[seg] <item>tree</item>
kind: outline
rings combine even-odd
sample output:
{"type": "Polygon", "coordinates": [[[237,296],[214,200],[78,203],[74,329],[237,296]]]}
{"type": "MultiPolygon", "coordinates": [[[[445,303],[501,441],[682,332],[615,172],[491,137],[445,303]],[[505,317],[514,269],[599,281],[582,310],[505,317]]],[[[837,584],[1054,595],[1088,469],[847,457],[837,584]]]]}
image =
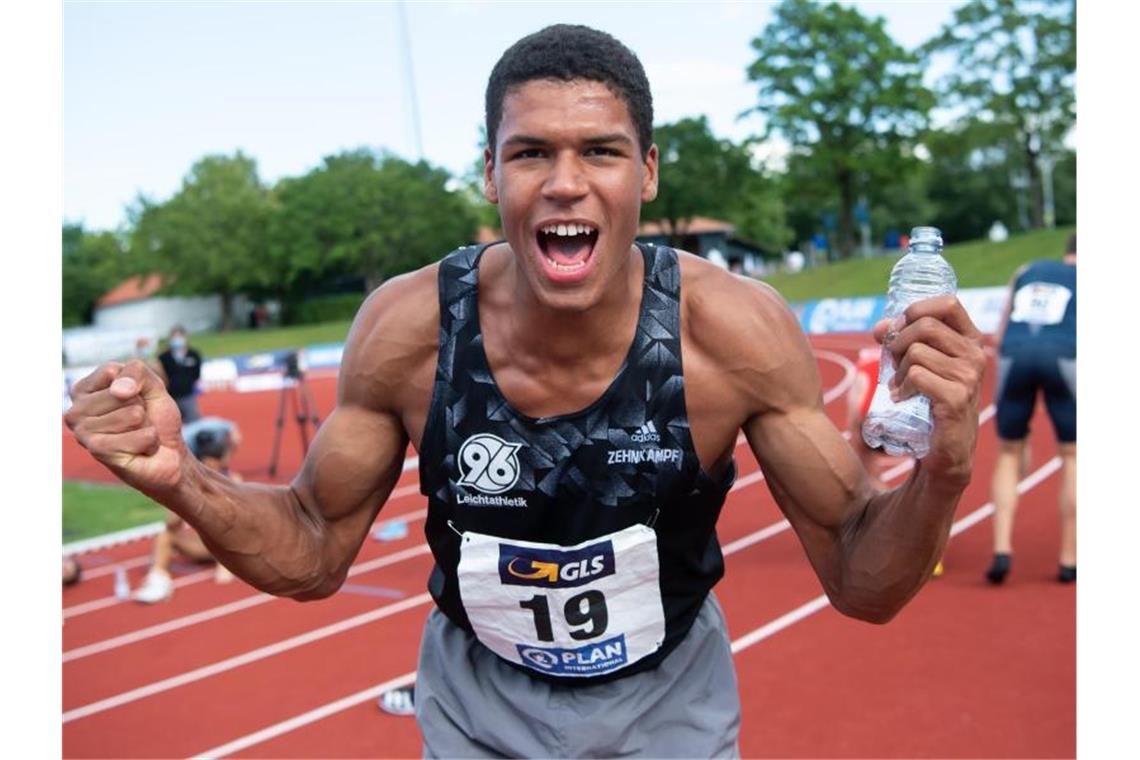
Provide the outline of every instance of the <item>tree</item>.
{"type": "Polygon", "coordinates": [[[654,128],[654,140],[659,150],[659,177],[657,199],[643,206],[642,217],[646,220],[661,220],[671,245],[679,245],[694,216],[703,215],[721,218],[751,171],[750,158],[746,151],[712,134],[705,116],[699,116],[654,128]]]}
{"type": "Polygon", "coordinates": [[[809,0],[785,0],[775,8],[773,21],[751,42],[758,59],[748,68],[748,78],[759,85],[758,105],[747,113],[758,113],[766,118],[765,139],[781,134],[810,165],[813,172],[830,179],[838,217],[838,246],[842,256],[850,256],[854,249],[853,208],[860,195],[869,195],[879,183],[896,181],[914,167],[913,148],[927,121],[927,111],[933,104],[932,94],[922,85],[920,59],[891,40],[882,18],[868,19],[852,8],[833,3],[821,5],[809,0]]]}
{"type": "Polygon", "coordinates": [[[705,115],[655,127],[653,139],[659,150],[659,177],[657,198],[642,208],[642,220],[661,220],[671,245],[679,245],[695,216],[708,216],[732,222],[741,236],[776,250],[780,249],[790,240],[790,231],[784,226],[783,203],[777,192],[775,183],[754,167],[748,145],[737,145],[713,135],[705,115]]]}
{"type": "Polygon", "coordinates": [[[141,263],[150,271],[164,275],[164,290],[174,293],[219,295],[222,299],[223,330],[233,326],[233,304],[235,296],[250,289],[270,287],[277,273],[266,261],[268,223],[273,209],[270,194],[258,178],[255,161],[239,152],[232,156],[208,156],[195,163],[176,194],[165,203],[155,204],[142,197],[132,214],[135,221],[131,244],[141,263]]]}
{"type": "Polygon", "coordinates": [[[1021,169],[1027,173],[1030,202],[1030,226],[1037,229],[1045,224],[1041,164],[1042,155],[1048,160],[1063,153],[1063,140],[1075,121],[1076,20],[1074,0],[971,0],[954,12],[954,18],[923,49],[928,56],[943,52],[953,54],[956,60],[950,72],[939,81],[938,88],[947,105],[958,107],[975,119],[1005,128],[1021,148],[1021,169]]]}
{"type": "Polygon", "coordinates": [[[935,217],[946,241],[961,241],[985,236],[994,222],[1000,221],[1009,229],[1017,229],[1019,215],[1014,195],[1010,191],[1011,151],[1017,151],[1003,128],[988,122],[966,120],[951,128],[930,133],[924,142],[930,153],[928,194],[936,209],[935,217]]]}
{"type": "Polygon", "coordinates": [[[412,164],[390,155],[378,156],[364,148],[326,157],[321,165],[302,177],[283,180],[275,190],[279,204],[271,235],[276,260],[289,263],[293,277],[318,278],[349,274],[363,279],[369,292],[387,278],[434,262],[454,247],[472,241],[477,222],[475,214],[461,192],[451,190],[452,181],[447,172],[423,162],[412,164]]]}
{"type": "Polygon", "coordinates": [[[125,245],[117,234],[109,231],[93,233],[85,231],[82,224],[64,224],[62,230],[62,322],[65,327],[91,323],[95,302],[130,273],[126,259],[125,245]]]}

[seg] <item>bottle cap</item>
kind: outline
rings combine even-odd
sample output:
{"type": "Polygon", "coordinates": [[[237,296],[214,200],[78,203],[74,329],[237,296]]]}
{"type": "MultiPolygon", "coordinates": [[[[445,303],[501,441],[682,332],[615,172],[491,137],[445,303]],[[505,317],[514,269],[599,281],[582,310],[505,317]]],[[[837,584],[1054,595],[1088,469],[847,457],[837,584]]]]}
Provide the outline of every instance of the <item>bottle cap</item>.
{"type": "Polygon", "coordinates": [[[943,242],[941,232],[939,228],[928,226],[918,226],[911,229],[910,242],[912,245],[916,243],[931,244],[942,246],[943,242]]]}

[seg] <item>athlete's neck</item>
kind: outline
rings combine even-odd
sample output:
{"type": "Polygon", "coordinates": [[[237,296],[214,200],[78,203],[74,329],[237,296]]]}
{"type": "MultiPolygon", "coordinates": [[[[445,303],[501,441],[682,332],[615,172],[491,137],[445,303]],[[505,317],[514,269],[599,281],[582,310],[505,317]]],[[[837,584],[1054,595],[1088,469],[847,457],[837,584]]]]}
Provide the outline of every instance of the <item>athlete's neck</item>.
{"type": "Polygon", "coordinates": [[[507,251],[480,271],[480,312],[484,330],[491,328],[511,349],[539,361],[572,364],[615,355],[623,359],[632,341],[640,308],[644,276],[644,259],[639,249],[631,245],[629,254],[614,272],[608,285],[597,302],[584,310],[553,309],[538,298],[512,254],[507,251]]]}

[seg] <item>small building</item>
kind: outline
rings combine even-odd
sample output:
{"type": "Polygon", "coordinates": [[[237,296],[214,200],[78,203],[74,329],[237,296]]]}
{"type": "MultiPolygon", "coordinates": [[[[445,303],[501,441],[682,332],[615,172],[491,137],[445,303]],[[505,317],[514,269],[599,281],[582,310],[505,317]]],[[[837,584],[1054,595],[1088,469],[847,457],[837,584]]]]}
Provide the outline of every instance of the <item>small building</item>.
{"type": "MultiPolygon", "coordinates": [[[[699,255],[724,267],[747,274],[762,274],[766,269],[765,258],[777,258],[779,253],[767,251],[757,244],[737,236],[735,226],[725,221],[700,216],[689,219],[682,225],[675,247],[699,255]]],[[[669,225],[663,220],[642,223],[637,240],[643,242],[664,245],[670,245],[669,225]]]]}
{"type": "MultiPolygon", "coordinates": [[[[63,333],[64,366],[78,366],[153,354],[160,340],[176,325],[182,325],[190,334],[220,329],[223,319],[221,296],[165,296],[160,293],[166,284],[158,274],[131,277],[114,287],[96,301],[92,325],[65,329],[63,333]]],[[[240,296],[234,299],[234,315],[247,314],[253,306],[248,300],[240,296]]]]}
{"type": "MultiPolygon", "coordinates": [[[[215,330],[222,325],[222,300],[220,296],[164,296],[159,294],[166,284],[158,274],[130,277],[103,295],[94,306],[93,327],[111,330],[135,329],[144,327],[164,335],[174,326],[180,324],[191,333],[215,330]]],[[[244,314],[240,303],[235,302],[235,314],[244,314]]]]}

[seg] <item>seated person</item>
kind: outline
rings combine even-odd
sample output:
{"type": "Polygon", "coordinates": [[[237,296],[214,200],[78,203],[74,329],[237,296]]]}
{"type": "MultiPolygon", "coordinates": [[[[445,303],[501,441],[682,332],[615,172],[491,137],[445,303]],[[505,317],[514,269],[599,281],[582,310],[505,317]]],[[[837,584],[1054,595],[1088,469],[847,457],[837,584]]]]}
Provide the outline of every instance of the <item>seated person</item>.
{"type": "MultiPolygon", "coordinates": [[[[170,568],[175,551],[194,562],[203,563],[214,562],[213,557],[198,534],[179,517],[171,513],[167,519],[164,531],[156,537],[151,568],[142,584],[130,597],[136,601],[150,604],[170,598],[173,593],[173,580],[170,573],[170,568]]],[[[240,437],[237,426],[230,421],[215,417],[206,417],[183,426],[183,435],[189,449],[203,464],[236,480],[240,480],[240,476],[229,472],[229,464],[240,437]]],[[[215,578],[216,582],[229,582],[233,576],[224,566],[218,563],[215,578]]]]}

